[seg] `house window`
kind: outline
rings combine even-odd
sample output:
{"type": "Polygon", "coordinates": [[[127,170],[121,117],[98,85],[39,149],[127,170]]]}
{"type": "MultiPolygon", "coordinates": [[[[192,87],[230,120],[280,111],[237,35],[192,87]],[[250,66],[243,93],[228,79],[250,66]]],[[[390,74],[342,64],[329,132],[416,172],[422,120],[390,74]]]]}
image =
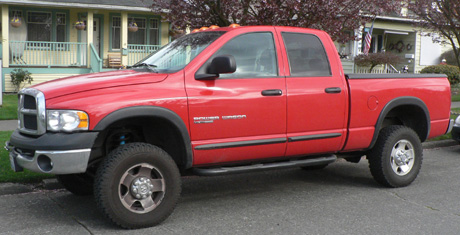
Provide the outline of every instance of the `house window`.
{"type": "Polygon", "coordinates": [[[132,18],[131,22],[129,23],[134,22],[136,23],[138,27],[138,31],[134,32],[128,32],[128,44],[141,44],[141,45],[145,44],[146,34],[146,19],[144,18],[132,18]]]}
{"type": "Polygon", "coordinates": [[[59,42],[66,42],[66,14],[64,13],[57,13],[56,16],[56,41],[59,42]]]}
{"type": "Polygon", "coordinates": [[[114,16],[112,19],[112,49],[120,49],[121,47],[121,17],[117,16],[114,16]]]}
{"type": "Polygon", "coordinates": [[[51,41],[51,34],[52,18],[52,14],[48,12],[29,12],[28,14],[27,29],[28,40],[31,41],[51,41]]]}
{"type": "Polygon", "coordinates": [[[157,19],[150,19],[150,23],[149,30],[150,37],[149,44],[152,45],[159,45],[159,20],[157,19]]]}

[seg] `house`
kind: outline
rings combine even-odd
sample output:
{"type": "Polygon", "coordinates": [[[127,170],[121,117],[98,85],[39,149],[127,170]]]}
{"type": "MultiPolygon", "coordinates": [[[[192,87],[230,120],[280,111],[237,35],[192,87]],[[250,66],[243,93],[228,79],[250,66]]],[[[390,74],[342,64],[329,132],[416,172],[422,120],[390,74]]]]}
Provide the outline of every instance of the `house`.
{"type": "Polygon", "coordinates": [[[123,65],[132,65],[170,41],[169,30],[169,23],[161,22],[160,16],[152,13],[149,7],[149,1],[141,0],[126,0],[122,1],[104,0],[95,1],[91,0],[0,0],[1,8],[1,36],[2,82],[3,92],[10,92],[14,90],[10,82],[10,73],[13,69],[22,68],[32,73],[34,84],[54,79],[73,75],[111,70],[116,69],[123,65]]]}
{"type": "MultiPolygon", "coordinates": [[[[402,62],[378,67],[372,73],[394,73],[403,72],[403,69],[406,65],[409,73],[419,73],[425,66],[441,64],[441,54],[452,49],[451,45],[447,44],[442,44],[433,41],[433,37],[429,34],[430,32],[414,25],[414,20],[409,17],[403,17],[407,14],[405,9],[402,9],[402,14],[387,16],[377,16],[374,22],[371,45],[369,53],[386,52],[394,53],[400,57],[402,62]]],[[[362,53],[364,45],[363,39],[372,26],[372,22],[370,22],[360,29],[355,30],[355,35],[362,40],[341,44],[336,43],[337,48],[342,57],[342,63],[344,67],[345,73],[367,73],[369,68],[362,68],[355,65],[353,61],[354,57],[362,53]]]]}

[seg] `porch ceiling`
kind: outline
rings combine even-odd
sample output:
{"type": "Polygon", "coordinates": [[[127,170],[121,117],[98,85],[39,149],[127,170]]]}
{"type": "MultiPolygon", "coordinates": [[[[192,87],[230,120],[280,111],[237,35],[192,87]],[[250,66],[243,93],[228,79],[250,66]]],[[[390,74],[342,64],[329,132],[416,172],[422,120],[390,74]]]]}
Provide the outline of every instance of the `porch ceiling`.
{"type": "Polygon", "coordinates": [[[97,1],[91,0],[0,0],[0,4],[16,4],[34,6],[50,6],[55,7],[76,8],[95,9],[118,10],[122,10],[150,12],[151,10],[149,7],[149,1],[139,0],[125,0],[121,1],[109,0],[101,0],[97,1]]]}

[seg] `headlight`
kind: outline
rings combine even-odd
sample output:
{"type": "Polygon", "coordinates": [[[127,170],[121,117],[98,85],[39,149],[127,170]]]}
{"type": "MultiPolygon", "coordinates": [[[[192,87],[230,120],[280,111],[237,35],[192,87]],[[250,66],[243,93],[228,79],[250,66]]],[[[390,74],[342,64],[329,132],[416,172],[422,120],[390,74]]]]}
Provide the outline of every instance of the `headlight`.
{"type": "Polygon", "coordinates": [[[88,116],[85,112],[81,111],[71,110],[47,110],[47,130],[52,131],[61,131],[70,132],[78,130],[88,130],[89,125],[89,121],[88,116]]]}

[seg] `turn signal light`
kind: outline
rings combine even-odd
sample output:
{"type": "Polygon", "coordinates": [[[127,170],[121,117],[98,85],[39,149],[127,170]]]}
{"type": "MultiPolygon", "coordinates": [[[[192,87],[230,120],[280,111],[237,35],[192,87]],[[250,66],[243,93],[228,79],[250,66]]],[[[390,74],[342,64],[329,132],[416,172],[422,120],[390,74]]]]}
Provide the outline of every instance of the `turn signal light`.
{"type": "Polygon", "coordinates": [[[220,27],[216,25],[212,25],[208,27],[210,28],[208,29],[216,29],[220,28],[220,27]]]}
{"type": "Polygon", "coordinates": [[[202,27],[198,30],[203,31],[208,30],[210,28],[208,27],[202,27]]]}
{"type": "Polygon", "coordinates": [[[201,30],[197,29],[193,29],[195,30],[191,31],[191,33],[199,32],[201,30]]]}
{"type": "Polygon", "coordinates": [[[240,25],[235,23],[232,24],[228,27],[232,28],[236,28],[241,26],[240,25]]]}

